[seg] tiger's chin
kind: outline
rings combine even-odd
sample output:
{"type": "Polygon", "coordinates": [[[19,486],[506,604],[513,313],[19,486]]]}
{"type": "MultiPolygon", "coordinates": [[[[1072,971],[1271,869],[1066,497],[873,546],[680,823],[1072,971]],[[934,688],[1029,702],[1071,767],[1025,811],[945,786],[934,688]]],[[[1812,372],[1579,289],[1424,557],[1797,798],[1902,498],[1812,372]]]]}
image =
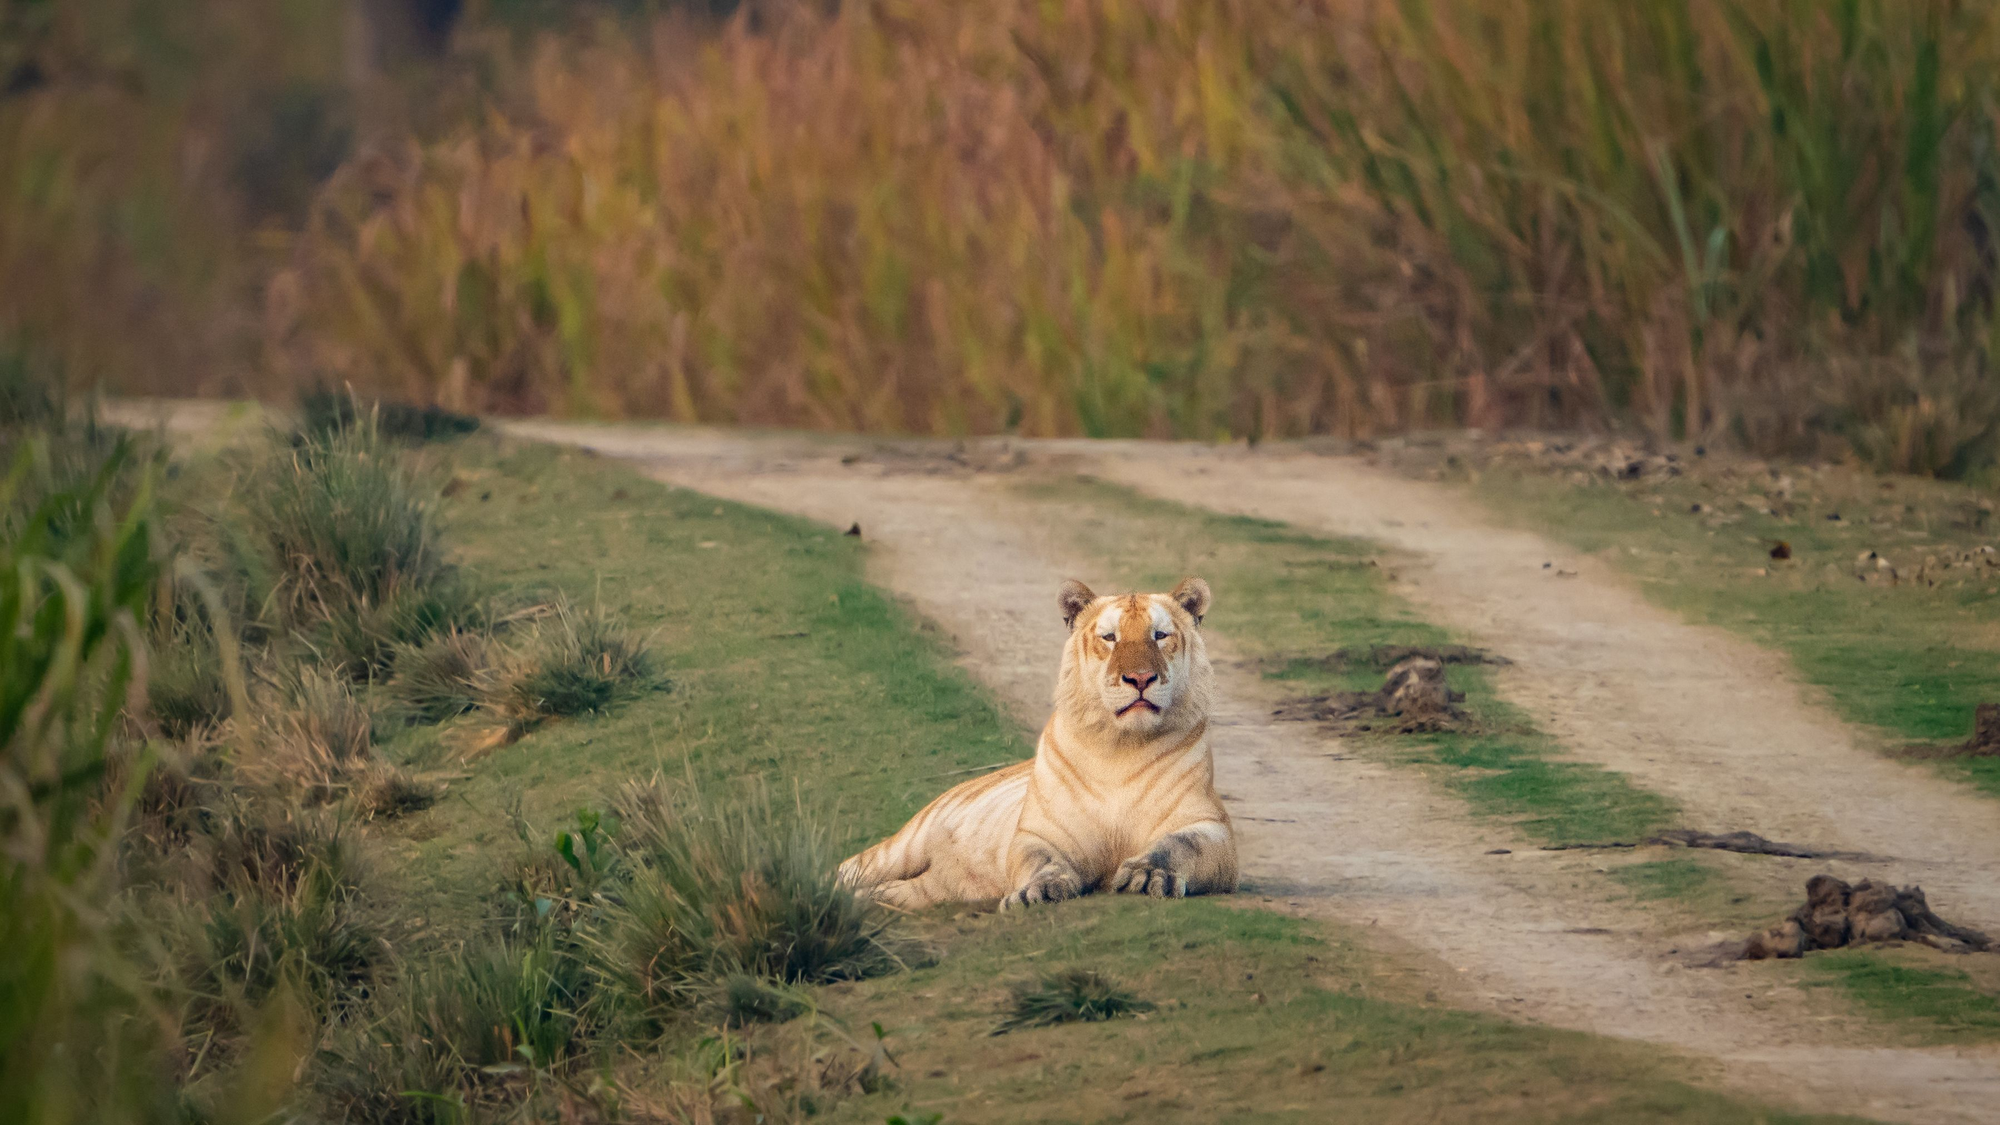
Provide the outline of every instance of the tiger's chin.
{"type": "Polygon", "coordinates": [[[1112,724],[1121,731],[1134,734],[1150,734],[1160,731],[1166,724],[1166,711],[1159,704],[1147,699],[1135,699],[1110,709],[1112,724]]]}

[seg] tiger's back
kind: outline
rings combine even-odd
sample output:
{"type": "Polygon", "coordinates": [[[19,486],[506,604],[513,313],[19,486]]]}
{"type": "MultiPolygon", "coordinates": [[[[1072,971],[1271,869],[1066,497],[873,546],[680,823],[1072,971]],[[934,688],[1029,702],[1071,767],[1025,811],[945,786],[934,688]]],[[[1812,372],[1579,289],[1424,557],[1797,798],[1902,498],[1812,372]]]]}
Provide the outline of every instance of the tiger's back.
{"type": "Polygon", "coordinates": [[[1018,822],[1034,762],[1031,758],[961,783],[932,801],[895,834],[842,863],[838,874],[849,885],[868,888],[875,899],[900,909],[918,909],[941,902],[998,899],[1004,892],[1005,856],[1018,822]]]}

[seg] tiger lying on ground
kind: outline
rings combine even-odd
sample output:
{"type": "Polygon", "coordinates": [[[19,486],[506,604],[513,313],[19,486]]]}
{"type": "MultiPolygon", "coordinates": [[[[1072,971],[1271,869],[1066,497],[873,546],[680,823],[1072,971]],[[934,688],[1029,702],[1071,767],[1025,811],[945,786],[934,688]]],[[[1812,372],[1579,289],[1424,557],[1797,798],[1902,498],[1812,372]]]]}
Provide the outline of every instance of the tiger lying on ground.
{"type": "Polygon", "coordinates": [[[963,783],[934,800],[896,834],[842,863],[839,877],[883,902],[906,910],[952,901],[999,901],[1002,908],[1067,899],[1096,890],[1164,896],[1231,892],[1237,887],[1237,858],[1231,822],[1214,787],[1212,755],[1206,736],[1214,679],[1198,625],[1210,605],[1210,589],[1200,578],[1187,578],[1169,594],[1095,595],[1079,581],[1065,582],[1057,600],[1071,632],[1064,649],[1052,716],[1042,731],[1034,758],[963,783]]]}

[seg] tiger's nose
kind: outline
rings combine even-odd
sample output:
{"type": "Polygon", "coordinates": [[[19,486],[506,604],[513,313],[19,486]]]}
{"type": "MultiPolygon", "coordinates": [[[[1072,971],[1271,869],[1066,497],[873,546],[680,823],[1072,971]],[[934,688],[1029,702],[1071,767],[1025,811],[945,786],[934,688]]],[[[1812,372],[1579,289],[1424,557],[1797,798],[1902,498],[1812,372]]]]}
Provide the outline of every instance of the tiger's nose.
{"type": "Polygon", "coordinates": [[[1141,695],[1159,678],[1149,670],[1121,675],[1122,680],[1134,687],[1141,695]]]}

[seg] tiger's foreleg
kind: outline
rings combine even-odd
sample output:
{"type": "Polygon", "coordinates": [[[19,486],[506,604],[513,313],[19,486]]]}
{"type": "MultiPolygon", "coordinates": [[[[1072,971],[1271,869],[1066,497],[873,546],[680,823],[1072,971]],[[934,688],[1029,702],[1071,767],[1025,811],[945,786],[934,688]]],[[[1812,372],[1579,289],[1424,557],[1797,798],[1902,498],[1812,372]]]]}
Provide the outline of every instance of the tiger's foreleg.
{"type": "Polygon", "coordinates": [[[1024,828],[1017,833],[1010,849],[1008,868],[1014,890],[1002,899],[1000,905],[1003,910],[1034,904],[1059,902],[1080,896],[1085,888],[1083,876],[1072,863],[1044,838],[1024,828]]]}
{"type": "Polygon", "coordinates": [[[1237,863],[1233,834],[1225,822],[1206,819],[1158,837],[1140,853],[1124,860],[1104,886],[1113,893],[1144,894],[1165,897],[1234,892],[1237,884],[1237,863]]]}

